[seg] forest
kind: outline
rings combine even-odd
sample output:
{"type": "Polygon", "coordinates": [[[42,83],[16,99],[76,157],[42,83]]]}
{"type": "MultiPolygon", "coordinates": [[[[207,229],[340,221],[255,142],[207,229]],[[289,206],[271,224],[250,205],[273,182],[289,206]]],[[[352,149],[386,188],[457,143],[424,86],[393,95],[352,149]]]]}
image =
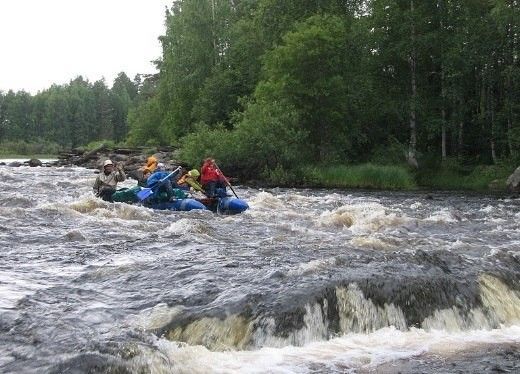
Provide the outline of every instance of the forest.
{"type": "Polygon", "coordinates": [[[520,162],[520,68],[519,59],[520,25],[520,0],[175,0],[165,12],[165,34],[160,37],[163,53],[157,63],[158,73],[152,76],[138,76],[132,81],[122,72],[109,89],[103,80],[91,83],[78,77],[65,86],[53,86],[33,96],[24,92],[0,92],[0,144],[21,141],[52,144],[62,147],[75,147],[97,141],[107,140],[132,146],[172,145],[179,148],[183,161],[197,165],[203,157],[212,156],[241,176],[291,184],[320,179],[334,179],[334,171],[345,174],[344,167],[368,165],[372,168],[390,166],[389,174],[398,174],[402,169],[424,184],[435,185],[434,180],[453,180],[451,171],[462,177],[485,173],[492,179],[512,170],[520,162]]]}

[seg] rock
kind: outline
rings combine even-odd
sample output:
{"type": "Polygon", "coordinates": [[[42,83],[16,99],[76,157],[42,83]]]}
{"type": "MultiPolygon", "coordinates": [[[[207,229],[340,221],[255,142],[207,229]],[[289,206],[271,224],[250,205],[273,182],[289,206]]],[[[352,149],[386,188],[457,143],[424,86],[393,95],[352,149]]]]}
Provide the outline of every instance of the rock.
{"type": "Polygon", "coordinates": [[[37,159],[30,159],[28,163],[29,166],[31,167],[35,167],[42,166],[43,164],[41,160],[37,159]]]}
{"type": "Polygon", "coordinates": [[[119,154],[117,153],[112,156],[112,161],[115,162],[127,162],[129,158],[128,155],[124,154],[119,154]]]}
{"type": "Polygon", "coordinates": [[[504,189],[503,188],[503,186],[500,180],[496,179],[492,181],[488,184],[488,189],[496,191],[504,189]]]}
{"type": "Polygon", "coordinates": [[[10,162],[8,165],[8,166],[13,167],[18,167],[22,166],[22,163],[18,161],[12,161],[14,162],[10,162]]]}
{"type": "Polygon", "coordinates": [[[508,191],[513,192],[520,192],[520,167],[517,167],[515,171],[508,178],[506,182],[506,184],[508,191]]]}

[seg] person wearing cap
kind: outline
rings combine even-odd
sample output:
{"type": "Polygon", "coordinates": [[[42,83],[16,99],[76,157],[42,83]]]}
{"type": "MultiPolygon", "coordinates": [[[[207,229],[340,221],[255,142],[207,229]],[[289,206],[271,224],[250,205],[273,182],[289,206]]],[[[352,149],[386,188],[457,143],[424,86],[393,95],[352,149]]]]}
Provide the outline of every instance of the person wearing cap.
{"type": "Polygon", "coordinates": [[[192,169],[181,176],[177,182],[178,186],[181,188],[187,188],[204,193],[204,190],[201,185],[198,181],[198,177],[201,175],[197,169],[192,169]]]}
{"type": "Polygon", "coordinates": [[[96,196],[100,197],[106,201],[112,201],[112,194],[116,191],[117,183],[126,180],[126,175],[123,169],[118,165],[116,168],[110,159],[103,162],[103,172],[98,175],[95,181],[93,186],[93,190],[96,196]]]}

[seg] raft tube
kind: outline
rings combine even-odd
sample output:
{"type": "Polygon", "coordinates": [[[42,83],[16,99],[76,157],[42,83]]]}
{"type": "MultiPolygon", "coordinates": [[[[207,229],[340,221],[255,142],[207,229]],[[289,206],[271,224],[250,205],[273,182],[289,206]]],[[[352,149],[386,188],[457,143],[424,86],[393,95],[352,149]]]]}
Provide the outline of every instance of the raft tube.
{"type": "Polygon", "coordinates": [[[185,211],[198,210],[196,209],[203,210],[207,210],[206,206],[197,200],[193,199],[185,198],[187,199],[180,199],[172,201],[155,203],[149,204],[145,204],[146,207],[154,209],[162,210],[185,211]]]}
{"type": "Polygon", "coordinates": [[[198,199],[198,201],[205,205],[208,209],[218,213],[225,214],[237,214],[241,213],[249,208],[249,206],[245,200],[233,197],[221,197],[217,198],[210,198],[198,199]]]}

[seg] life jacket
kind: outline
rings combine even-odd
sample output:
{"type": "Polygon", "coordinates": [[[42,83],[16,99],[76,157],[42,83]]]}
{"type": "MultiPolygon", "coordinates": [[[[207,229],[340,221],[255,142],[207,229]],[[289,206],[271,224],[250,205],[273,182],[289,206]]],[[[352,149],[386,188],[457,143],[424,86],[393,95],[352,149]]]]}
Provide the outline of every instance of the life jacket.
{"type": "Polygon", "coordinates": [[[196,179],[188,174],[186,174],[180,178],[177,182],[178,185],[181,186],[184,184],[186,184],[192,187],[193,187],[194,190],[203,192],[204,191],[202,187],[196,180],[196,179]]]}
{"type": "Polygon", "coordinates": [[[225,178],[221,173],[218,168],[208,164],[206,164],[202,166],[201,171],[201,181],[202,185],[204,185],[210,182],[217,182],[225,180],[225,178]]]}
{"type": "Polygon", "coordinates": [[[151,156],[147,158],[147,163],[145,167],[142,169],[146,168],[150,170],[152,174],[156,169],[158,164],[158,160],[153,156],[151,156]]]}

